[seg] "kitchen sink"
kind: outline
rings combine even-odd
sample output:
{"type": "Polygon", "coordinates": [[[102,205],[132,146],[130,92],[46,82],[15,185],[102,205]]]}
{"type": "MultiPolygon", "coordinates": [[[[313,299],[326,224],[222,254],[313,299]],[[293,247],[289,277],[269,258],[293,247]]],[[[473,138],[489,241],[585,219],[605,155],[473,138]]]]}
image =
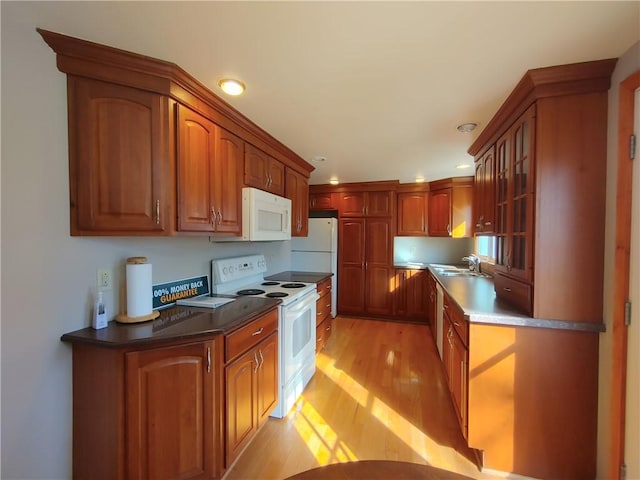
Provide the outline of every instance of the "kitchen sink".
{"type": "Polygon", "coordinates": [[[472,271],[468,269],[455,267],[448,267],[444,268],[435,268],[436,273],[443,276],[458,276],[477,277],[481,277],[485,278],[489,277],[487,274],[479,272],[472,271]]]}

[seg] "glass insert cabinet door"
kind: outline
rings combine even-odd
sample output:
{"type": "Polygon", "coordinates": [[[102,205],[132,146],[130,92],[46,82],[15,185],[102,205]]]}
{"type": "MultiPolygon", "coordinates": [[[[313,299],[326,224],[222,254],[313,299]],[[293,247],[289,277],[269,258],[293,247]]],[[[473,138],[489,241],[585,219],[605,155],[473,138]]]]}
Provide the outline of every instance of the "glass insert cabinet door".
{"type": "Polygon", "coordinates": [[[532,280],[533,203],[533,169],[535,137],[535,107],[533,106],[523,114],[497,142],[496,147],[496,262],[502,272],[527,280],[532,280]]]}

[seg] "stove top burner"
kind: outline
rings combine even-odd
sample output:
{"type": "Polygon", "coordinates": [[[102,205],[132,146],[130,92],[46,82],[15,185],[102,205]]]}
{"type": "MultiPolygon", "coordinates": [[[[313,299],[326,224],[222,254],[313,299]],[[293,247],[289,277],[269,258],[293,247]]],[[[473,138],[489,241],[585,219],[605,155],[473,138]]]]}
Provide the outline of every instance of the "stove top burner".
{"type": "Polygon", "coordinates": [[[286,283],[281,285],[282,288],[302,288],[306,286],[304,283],[286,283]]]}
{"type": "Polygon", "coordinates": [[[237,295],[259,295],[265,293],[265,291],[260,289],[244,289],[236,292],[237,295]]]}
{"type": "Polygon", "coordinates": [[[261,284],[261,285],[266,286],[272,286],[279,285],[280,282],[274,281],[266,281],[262,283],[261,284]]]}
{"type": "Polygon", "coordinates": [[[279,298],[288,296],[289,294],[285,292],[272,292],[268,293],[264,296],[271,298],[279,298]]]}

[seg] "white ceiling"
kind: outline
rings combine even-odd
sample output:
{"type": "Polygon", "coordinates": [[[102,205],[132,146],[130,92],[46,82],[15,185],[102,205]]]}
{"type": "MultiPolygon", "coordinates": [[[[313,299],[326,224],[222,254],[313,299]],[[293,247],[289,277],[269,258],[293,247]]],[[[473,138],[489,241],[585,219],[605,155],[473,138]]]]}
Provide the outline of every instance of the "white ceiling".
{"type": "MultiPolygon", "coordinates": [[[[51,2],[22,4],[20,8],[32,10],[26,17],[36,26],[176,63],[317,168],[311,175],[311,184],[326,183],[333,175],[343,182],[399,179],[403,183],[420,176],[428,180],[473,173],[454,169],[457,164],[471,162],[466,150],[527,69],[620,56],[640,38],[640,2],[604,2],[133,2],[51,2]],[[248,84],[245,95],[236,99],[222,94],[215,83],[222,76],[235,76],[248,84]],[[457,133],[455,126],[472,120],[481,126],[471,134],[457,133]],[[323,164],[311,161],[319,155],[327,158],[323,164]]],[[[3,5],[3,16],[10,10],[3,5]]]]}

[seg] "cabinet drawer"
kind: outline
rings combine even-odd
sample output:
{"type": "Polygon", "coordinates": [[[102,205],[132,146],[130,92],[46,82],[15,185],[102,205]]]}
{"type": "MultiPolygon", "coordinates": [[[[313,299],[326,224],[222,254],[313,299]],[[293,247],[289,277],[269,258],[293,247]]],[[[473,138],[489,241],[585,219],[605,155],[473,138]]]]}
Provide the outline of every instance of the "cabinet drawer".
{"type": "Polygon", "coordinates": [[[317,292],[321,298],[331,292],[332,283],[331,281],[331,277],[330,277],[317,284],[317,292]]]}
{"type": "Polygon", "coordinates": [[[506,301],[528,315],[532,315],[532,295],[533,287],[530,285],[504,276],[498,273],[494,277],[494,284],[496,296],[506,301]]]}
{"type": "Polygon", "coordinates": [[[316,353],[320,352],[331,335],[332,327],[332,321],[330,317],[328,317],[316,327],[316,353]]]}
{"type": "Polygon", "coordinates": [[[443,304],[445,315],[447,315],[450,321],[461,340],[464,345],[468,346],[468,321],[465,319],[464,314],[455,303],[450,299],[448,295],[444,295],[443,304]]]}
{"type": "Polygon", "coordinates": [[[278,310],[276,309],[230,334],[225,337],[225,360],[227,362],[256,345],[261,341],[267,337],[278,328],[278,310]]]}
{"type": "Polygon", "coordinates": [[[331,309],[331,296],[325,296],[317,300],[316,305],[316,325],[318,325],[326,318],[330,315],[331,309]]]}

